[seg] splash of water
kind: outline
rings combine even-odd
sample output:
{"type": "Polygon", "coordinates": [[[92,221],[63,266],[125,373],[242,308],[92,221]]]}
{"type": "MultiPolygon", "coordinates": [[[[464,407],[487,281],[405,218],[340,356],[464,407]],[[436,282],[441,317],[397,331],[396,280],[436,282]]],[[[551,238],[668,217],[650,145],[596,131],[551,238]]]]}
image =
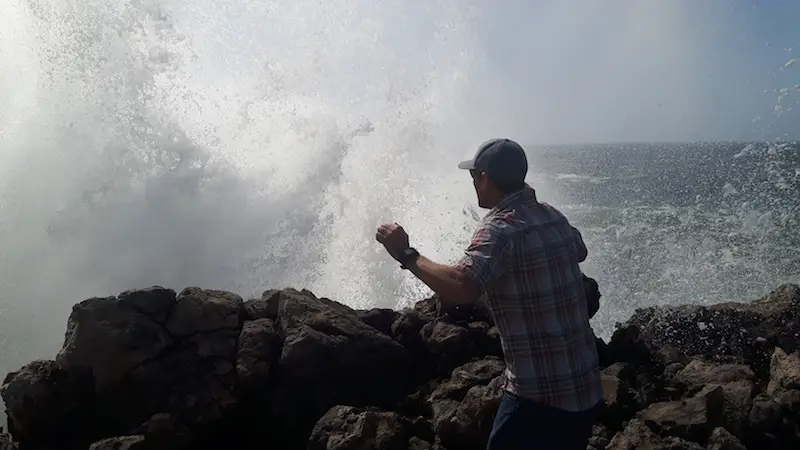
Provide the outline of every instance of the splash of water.
{"type": "Polygon", "coordinates": [[[144,0],[29,2],[3,2],[1,51],[0,154],[0,286],[0,371],[9,370],[35,357],[49,357],[59,347],[70,306],[83,298],[158,284],[178,289],[188,286],[229,289],[250,297],[273,287],[305,287],[356,307],[397,306],[426,294],[419,284],[397,269],[373,239],[376,225],[391,220],[405,224],[416,244],[437,260],[454,259],[471,231],[460,206],[475,203],[469,182],[453,165],[482,138],[462,100],[470,82],[469,74],[481,60],[469,32],[473,26],[470,6],[460,1],[395,5],[345,1],[253,2],[176,2],[144,0]]]}

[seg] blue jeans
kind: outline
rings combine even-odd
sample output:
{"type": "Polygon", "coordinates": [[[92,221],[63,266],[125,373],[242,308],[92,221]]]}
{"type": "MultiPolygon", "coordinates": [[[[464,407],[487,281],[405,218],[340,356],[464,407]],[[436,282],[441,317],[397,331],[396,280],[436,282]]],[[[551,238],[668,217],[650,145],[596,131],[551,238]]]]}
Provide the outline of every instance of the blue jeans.
{"type": "Polygon", "coordinates": [[[530,450],[534,449],[549,450],[585,450],[592,433],[592,427],[604,405],[602,401],[596,406],[586,411],[578,412],[571,412],[558,409],[506,392],[503,396],[495,418],[486,450],[530,450]]]}

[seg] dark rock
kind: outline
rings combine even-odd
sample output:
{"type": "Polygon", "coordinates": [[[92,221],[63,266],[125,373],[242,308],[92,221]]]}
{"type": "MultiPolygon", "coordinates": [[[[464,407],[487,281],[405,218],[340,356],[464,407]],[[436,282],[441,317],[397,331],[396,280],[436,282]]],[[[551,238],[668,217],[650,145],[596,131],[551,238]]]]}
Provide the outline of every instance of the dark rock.
{"type": "Polygon", "coordinates": [[[449,373],[454,368],[480,356],[479,348],[473,340],[470,332],[467,328],[438,319],[424,325],[420,331],[422,339],[434,364],[436,373],[441,374],[449,373]]]}
{"type": "Polygon", "coordinates": [[[709,386],[693,397],[685,400],[655,403],[639,413],[639,418],[645,422],[648,426],[662,435],[673,436],[690,441],[705,442],[714,428],[721,425],[724,402],[724,395],[720,386],[709,386]]]}
{"type": "Polygon", "coordinates": [[[724,400],[722,425],[728,430],[736,435],[742,436],[746,433],[748,422],[748,417],[753,405],[753,398],[756,393],[755,387],[753,381],[742,380],[727,383],[722,385],[724,400]]]}
{"type": "Polygon", "coordinates": [[[166,324],[167,329],[174,338],[183,338],[199,333],[205,333],[217,331],[224,329],[239,329],[243,320],[244,310],[242,298],[238,295],[223,291],[203,290],[196,288],[186,288],[179,295],[166,324]]]}
{"type": "Polygon", "coordinates": [[[729,364],[714,364],[695,359],[688,363],[675,377],[676,380],[690,386],[694,386],[706,384],[723,384],[738,381],[754,381],[755,375],[750,367],[745,365],[729,364]]]}
{"type": "Polygon", "coordinates": [[[246,319],[251,320],[266,318],[274,320],[277,318],[279,299],[281,291],[273,289],[263,292],[260,299],[250,299],[244,302],[244,307],[246,319]]]}
{"type": "MultiPolygon", "coordinates": [[[[301,289],[266,290],[261,298],[245,302],[236,294],[188,287],[176,296],[173,290],[157,287],[81,302],[72,309],[62,350],[55,361],[36,361],[8,375],[0,392],[6,402],[10,433],[22,449],[67,449],[108,448],[206,450],[235,446],[244,450],[267,448],[294,450],[310,448],[453,450],[484,449],[505,384],[500,337],[483,302],[442,311],[436,296],[417,303],[414,309],[401,312],[385,309],[359,311],[301,289]]],[[[652,308],[637,311],[627,323],[619,327],[608,344],[597,338],[606,406],[595,426],[587,449],[695,449],[719,450],[800,448],[800,355],[797,351],[800,288],[788,284],[756,303],[652,308]]],[[[18,446],[0,433],[0,450],[18,446]]]]}
{"type": "Polygon", "coordinates": [[[387,336],[393,336],[392,331],[392,325],[401,314],[391,309],[381,308],[374,308],[366,311],[357,311],[358,317],[367,324],[371,326],[387,336]]]}
{"type": "Polygon", "coordinates": [[[138,290],[131,290],[123,292],[118,295],[118,300],[124,304],[129,304],[138,311],[144,314],[157,323],[162,324],[165,322],[170,312],[176,301],[176,294],[174,290],[164,288],[159,286],[155,286],[150,288],[138,290]]]}
{"type": "Polygon", "coordinates": [[[747,450],[745,446],[733,435],[724,428],[719,427],[714,429],[708,441],[707,450],[747,450]]]}
{"type": "MultiPolygon", "coordinates": [[[[148,316],[137,309],[132,302],[120,302],[115,297],[89,299],[75,305],[69,318],[64,345],[56,360],[66,369],[85,367],[92,370],[97,391],[101,391],[119,382],[122,377],[134,368],[155,357],[172,344],[172,339],[163,327],[148,316]]],[[[138,303],[143,304],[149,303],[138,294],[138,303]]],[[[160,298],[161,294],[157,291],[153,291],[160,298]]]]}
{"type": "Polygon", "coordinates": [[[597,424],[593,426],[592,435],[587,446],[587,450],[605,450],[609,444],[614,435],[613,431],[601,424],[597,424]]]}
{"type": "Polygon", "coordinates": [[[144,450],[148,448],[144,436],[123,436],[119,437],[107,438],[94,443],[89,448],[89,450],[144,450]]]}
{"type": "Polygon", "coordinates": [[[657,349],[668,345],[677,349],[684,355],[697,355],[706,360],[729,362],[730,358],[739,359],[743,363],[751,366],[760,377],[768,372],[769,358],[775,346],[779,346],[790,353],[797,349],[800,336],[800,285],[783,285],[763,298],[750,303],[724,303],[708,306],[687,305],[670,307],[653,307],[637,310],[625,326],[638,328],[641,332],[640,337],[650,349],[657,349]]]}
{"type": "Polygon", "coordinates": [[[475,385],[469,388],[461,400],[455,400],[460,389],[446,392],[449,397],[443,395],[438,391],[431,396],[433,412],[433,426],[436,433],[446,447],[464,449],[485,449],[497,409],[502,398],[503,392],[502,388],[506,378],[502,375],[494,378],[486,385],[475,385]]]}
{"type": "Polygon", "coordinates": [[[238,338],[238,348],[236,362],[236,372],[238,379],[238,388],[246,392],[252,392],[266,389],[272,368],[280,353],[281,339],[271,319],[263,318],[246,321],[238,338]]]}
{"type": "Polygon", "coordinates": [[[0,390],[6,407],[7,418],[10,431],[15,440],[37,445],[58,445],[74,440],[91,442],[93,437],[87,427],[94,395],[94,384],[91,372],[87,369],[66,370],[54,361],[34,361],[7,375],[0,390]]]}
{"type": "Polygon", "coordinates": [[[634,394],[626,383],[615,376],[603,374],[602,379],[603,395],[606,406],[602,412],[599,421],[613,430],[618,430],[622,428],[623,423],[630,418],[636,411],[637,406],[634,400],[634,394]]]}
{"type": "Polygon", "coordinates": [[[383,412],[378,410],[357,408],[346,406],[334,406],[315,424],[308,442],[307,450],[349,450],[353,449],[376,450],[408,450],[411,436],[409,432],[411,426],[408,420],[392,412],[383,412]]]}
{"type": "Polygon", "coordinates": [[[793,389],[800,389],[800,352],[795,352],[790,355],[783,351],[783,349],[776,347],[771,359],[769,383],[767,387],[767,395],[774,395],[778,390],[793,389]]]}
{"type": "Polygon", "coordinates": [[[270,436],[274,445],[288,449],[305,440],[316,422],[325,412],[336,405],[389,407],[405,397],[414,388],[410,384],[411,354],[398,343],[361,320],[354,310],[338,303],[308,294],[281,295],[277,324],[284,339],[281,354],[273,373],[269,406],[272,423],[277,431],[270,436]]]}
{"type": "Polygon", "coordinates": [[[453,448],[485,448],[497,408],[502,395],[502,385],[505,380],[503,375],[504,364],[496,358],[488,358],[483,360],[468,363],[453,370],[450,378],[441,384],[430,396],[429,400],[432,409],[434,430],[445,446],[453,448]]]}

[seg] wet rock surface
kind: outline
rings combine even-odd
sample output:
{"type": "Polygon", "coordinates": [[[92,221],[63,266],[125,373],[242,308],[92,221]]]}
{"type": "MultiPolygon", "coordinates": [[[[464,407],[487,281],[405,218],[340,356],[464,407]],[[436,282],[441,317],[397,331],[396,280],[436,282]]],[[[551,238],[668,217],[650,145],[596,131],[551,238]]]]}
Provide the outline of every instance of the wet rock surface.
{"type": "MultiPolygon", "coordinates": [[[[435,296],[408,310],[356,310],[301,289],[267,290],[261,298],[246,300],[230,292],[187,288],[179,293],[161,286],[78,302],[68,318],[63,348],[53,361],[34,361],[7,375],[1,390],[9,421],[8,434],[0,435],[0,449],[198,449],[235,448],[448,450],[485,448],[505,377],[499,337],[489,312],[481,305],[442,310],[435,296]]],[[[752,303],[726,303],[707,307],[683,306],[640,309],[625,323],[620,325],[609,342],[598,341],[606,406],[594,428],[589,449],[800,449],[800,286],[787,285],[752,303]]]]}

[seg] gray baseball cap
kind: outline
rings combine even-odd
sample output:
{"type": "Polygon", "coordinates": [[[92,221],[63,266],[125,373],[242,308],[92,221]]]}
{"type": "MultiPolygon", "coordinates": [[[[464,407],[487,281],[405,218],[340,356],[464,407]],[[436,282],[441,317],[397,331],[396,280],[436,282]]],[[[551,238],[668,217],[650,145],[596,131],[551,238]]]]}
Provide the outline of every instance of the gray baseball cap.
{"type": "Polygon", "coordinates": [[[473,159],[459,163],[457,168],[468,170],[478,170],[487,173],[490,179],[496,183],[511,186],[523,184],[527,173],[528,166],[526,154],[521,146],[513,140],[502,138],[495,138],[487,141],[480,145],[473,159]]]}

